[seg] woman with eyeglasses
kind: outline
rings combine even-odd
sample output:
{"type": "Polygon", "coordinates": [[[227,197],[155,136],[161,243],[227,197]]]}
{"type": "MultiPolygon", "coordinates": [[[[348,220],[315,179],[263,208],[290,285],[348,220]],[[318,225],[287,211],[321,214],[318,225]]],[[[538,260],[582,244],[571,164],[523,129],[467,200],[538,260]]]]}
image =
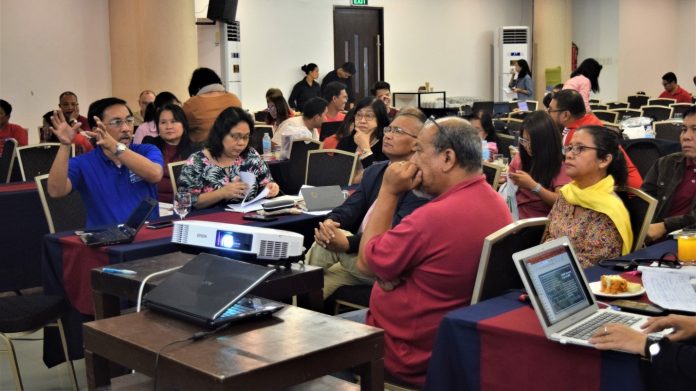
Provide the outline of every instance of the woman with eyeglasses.
{"type": "Polygon", "coordinates": [[[549,224],[543,241],[552,240],[567,235],[576,252],[583,267],[590,267],[603,259],[611,259],[630,252],[633,240],[629,214],[622,201],[614,192],[614,186],[624,186],[627,178],[627,170],[623,155],[619,150],[618,138],[614,132],[599,126],[585,126],[575,132],[569,145],[564,146],[566,173],[573,181],[560,189],[560,196],[553,206],[549,215],[549,224]]]}
{"type": "Polygon", "coordinates": [[[279,187],[274,181],[266,164],[257,151],[249,146],[249,140],[254,128],[254,122],[250,115],[242,109],[237,107],[229,107],[220,113],[211,129],[204,149],[191,155],[186,162],[183,168],[178,181],[179,191],[190,191],[193,206],[197,208],[205,208],[232,203],[239,203],[246,199],[254,199],[265,187],[269,191],[267,198],[275,197],[279,191],[279,187]],[[240,173],[244,172],[254,174],[255,179],[250,188],[248,184],[243,182],[240,173]]]}
{"type": "Polygon", "coordinates": [[[384,127],[389,125],[389,120],[386,107],[382,101],[373,97],[366,97],[359,101],[355,108],[354,123],[354,128],[349,136],[342,137],[337,144],[336,149],[358,154],[361,163],[354,178],[354,183],[359,183],[361,177],[362,169],[369,167],[373,162],[387,160],[387,156],[382,151],[382,145],[383,131],[384,127]]]}
{"type": "Polygon", "coordinates": [[[274,132],[281,123],[287,119],[295,116],[295,113],[289,108],[288,104],[283,95],[281,90],[274,88],[270,88],[266,93],[267,109],[266,124],[272,125],[274,132]]]}
{"type": "Polygon", "coordinates": [[[158,137],[145,136],[142,143],[155,145],[162,153],[164,161],[164,170],[163,177],[157,185],[158,200],[162,202],[172,202],[173,198],[173,191],[170,175],[167,164],[187,159],[193,153],[201,149],[192,144],[189,138],[189,127],[188,122],[182,108],[176,104],[167,104],[157,110],[154,120],[157,125],[158,133],[158,137]]]}
{"type": "Polygon", "coordinates": [[[519,140],[519,152],[511,162],[508,177],[518,188],[516,197],[520,219],[536,217],[546,217],[559,196],[559,189],[571,181],[565,172],[560,135],[551,117],[544,111],[535,111],[526,118],[523,123],[519,140]]]}

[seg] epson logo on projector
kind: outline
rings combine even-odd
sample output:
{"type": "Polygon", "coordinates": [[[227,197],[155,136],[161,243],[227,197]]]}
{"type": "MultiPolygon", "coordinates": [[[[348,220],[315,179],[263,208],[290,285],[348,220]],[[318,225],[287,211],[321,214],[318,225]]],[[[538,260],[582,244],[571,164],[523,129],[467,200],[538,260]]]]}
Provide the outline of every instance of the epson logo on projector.
{"type": "Polygon", "coordinates": [[[200,233],[196,235],[196,237],[201,238],[207,238],[207,235],[201,234],[200,233]]]}

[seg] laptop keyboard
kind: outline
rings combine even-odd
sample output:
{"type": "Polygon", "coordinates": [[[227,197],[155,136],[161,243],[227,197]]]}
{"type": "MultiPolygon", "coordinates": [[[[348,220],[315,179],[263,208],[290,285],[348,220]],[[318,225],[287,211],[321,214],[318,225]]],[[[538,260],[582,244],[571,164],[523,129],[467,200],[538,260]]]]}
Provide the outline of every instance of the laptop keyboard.
{"type": "Polygon", "coordinates": [[[570,330],[569,330],[561,335],[563,337],[573,338],[583,340],[588,340],[597,330],[600,327],[607,323],[621,323],[630,326],[642,320],[642,318],[628,315],[611,312],[603,312],[598,315],[570,330]]]}
{"type": "Polygon", "coordinates": [[[220,319],[224,318],[231,317],[244,313],[250,312],[255,310],[255,308],[252,301],[247,299],[242,299],[229,308],[219,316],[220,319]],[[245,304],[248,302],[250,304],[245,304]]]}

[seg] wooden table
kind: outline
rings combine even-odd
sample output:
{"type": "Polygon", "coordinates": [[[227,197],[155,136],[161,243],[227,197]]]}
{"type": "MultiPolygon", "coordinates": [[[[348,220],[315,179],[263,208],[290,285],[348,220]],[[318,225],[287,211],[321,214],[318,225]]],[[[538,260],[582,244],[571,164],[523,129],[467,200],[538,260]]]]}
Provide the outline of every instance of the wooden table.
{"type": "MultiPolygon", "coordinates": [[[[196,255],[180,252],[166,254],[118,264],[113,267],[136,271],[137,275],[125,275],[102,272],[102,268],[92,269],[91,274],[95,312],[95,318],[100,319],[120,315],[120,299],[124,298],[129,300],[136,301],[139,288],[143,280],[152,273],[183,265],[196,255]]],[[[252,294],[273,300],[282,300],[297,295],[298,305],[318,311],[323,310],[323,270],[318,267],[294,263],[290,269],[280,267],[265,281],[252,290],[252,294]]],[[[148,292],[162,281],[168,274],[149,279],[144,289],[144,293],[148,292]]]]}
{"type": "Polygon", "coordinates": [[[272,317],[236,324],[214,336],[195,342],[180,342],[162,349],[171,342],[186,339],[203,328],[149,311],[147,311],[84,323],[85,361],[89,390],[109,384],[109,362],[115,362],[151,377],[157,376],[158,384],[184,389],[218,390],[225,389],[259,389],[272,390],[281,389],[345,369],[354,367],[361,377],[361,390],[383,390],[383,370],[384,337],[381,329],[292,306],[287,306],[272,317]],[[155,369],[155,358],[160,351],[158,365],[155,369]]]}

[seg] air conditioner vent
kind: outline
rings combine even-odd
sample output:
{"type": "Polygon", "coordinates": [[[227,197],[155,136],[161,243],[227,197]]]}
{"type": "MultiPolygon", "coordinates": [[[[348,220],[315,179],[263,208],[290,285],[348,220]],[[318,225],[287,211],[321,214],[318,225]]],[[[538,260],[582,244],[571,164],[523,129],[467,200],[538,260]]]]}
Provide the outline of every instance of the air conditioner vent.
{"type": "Polygon", "coordinates": [[[230,42],[240,42],[240,26],[239,21],[235,21],[234,23],[228,23],[227,26],[227,40],[230,42]]]}
{"type": "Polygon", "coordinates": [[[503,29],[503,44],[528,44],[528,29],[503,29]]]}

